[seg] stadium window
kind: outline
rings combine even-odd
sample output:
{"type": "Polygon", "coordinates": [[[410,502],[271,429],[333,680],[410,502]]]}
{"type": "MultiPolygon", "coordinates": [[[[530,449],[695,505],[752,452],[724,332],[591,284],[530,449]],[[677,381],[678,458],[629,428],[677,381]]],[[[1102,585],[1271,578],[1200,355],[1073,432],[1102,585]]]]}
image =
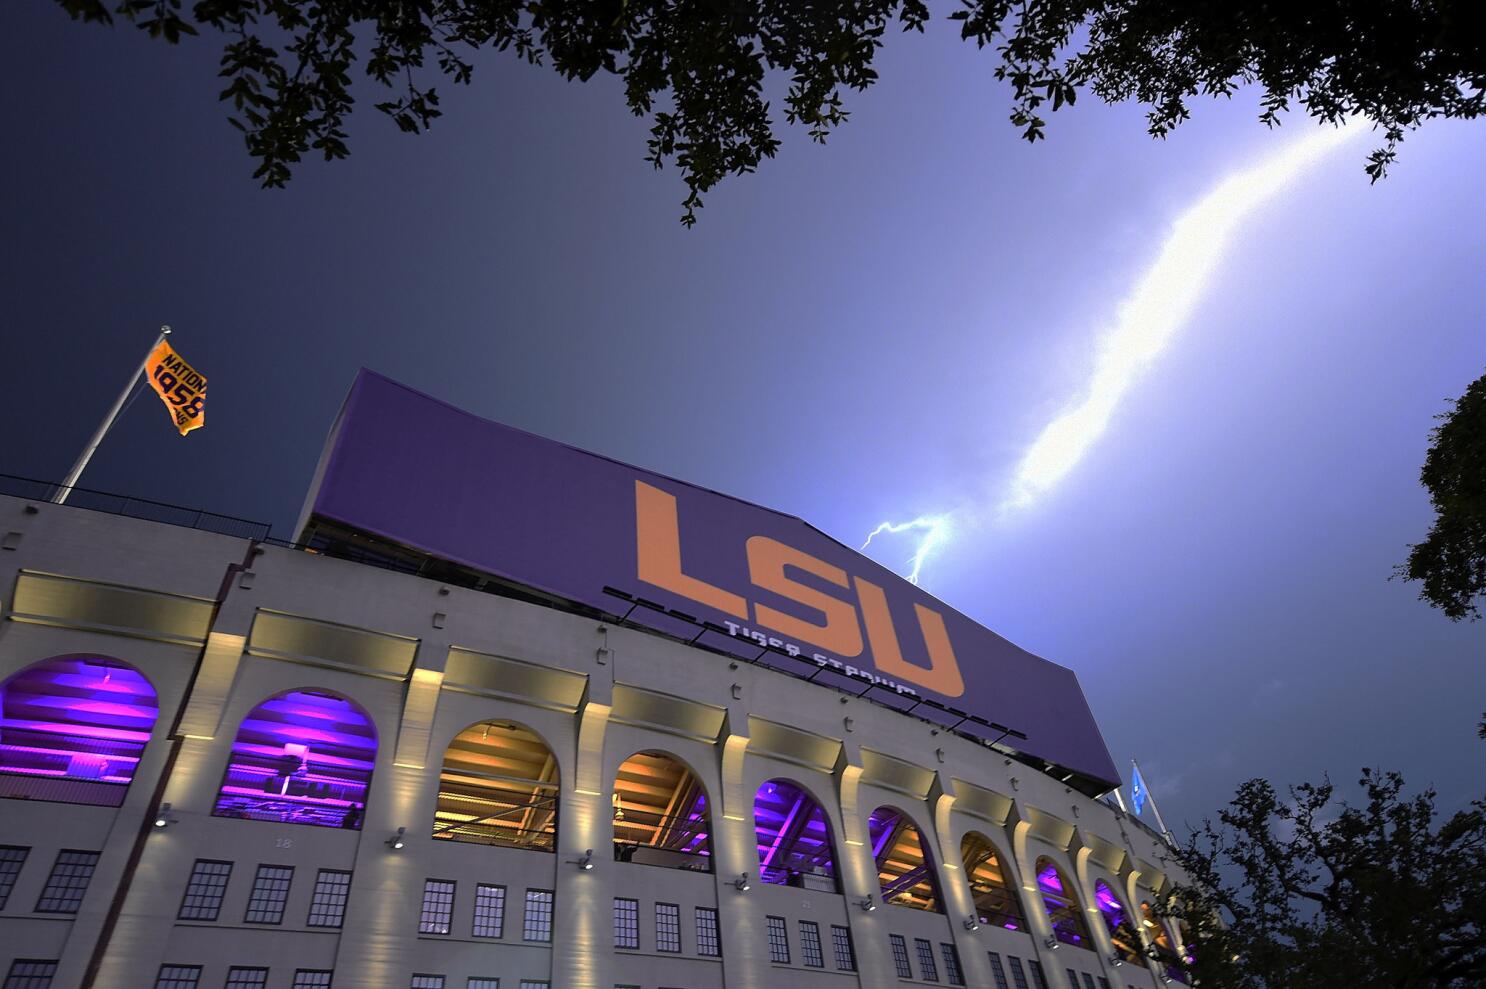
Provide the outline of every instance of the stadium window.
{"type": "Polygon", "coordinates": [[[1037,860],[1035,870],[1038,888],[1055,938],[1060,942],[1092,950],[1089,933],[1076,892],[1065,876],[1050,859],[1043,857],[1037,860]]]}
{"type": "Polygon", "coordinates": [[[223,989],[265,989],[269,972],[269,968],[233,966],[229,969],[223,989]]]}
{"type": "Polygon", "coordinates": [[[1071,989],[1080,989],[1077,974],[1073,968],[1069,968],[1065,970],[1066,972],[1070,988],[1071,989]]]}
{"type": "Polygon", "coordinates": [[[160,968],[155,985],[155,989],[198,989],[202,966],[165,964],[160,968]]]}
{"type": "Polygon", "coordinates": [[[614,946],[618,949],[639,949],[638,914],[638,901],[634,899],[615,897],[613,903],[614,946]]]}
{"type": "Polygon", "coordinates": [[[949,943],[941,943],[941,948],[947,980],[951,985],[960,986],[965,985],[956,947],[949,943]]]}
{"type": "Polygon", "coordinates": [[[233,863],[225,861],[198,859],[194,863],[178,913],[178,919],[187,920],[216,921],[218,917],[222,900],[229,881],[233,863]]]}
{"type": "Polygon", "coordinates": [[[352,876],[350,872],[338,870],[320,870],[317,876],[306,926],[336,928],[342,926],[352,876]]]}
{"type": "Polygon", "coordinates": [[[657,903],[655,907],[656,947],[658,952],[679,953],[681,948],[679,905],[667,903],[657,903]]]}
{"type": "Polygon", "coordinates": [[[831,925],[831,932],[834,958],[836,969],[840,971],[856,971],[856,962],[854,948],[848,928],[840,925],[831,925]]]}
{"type": "Polygon", "coordinates": [[[983,925],[1000,927],[1010,930],[1025,930],[1026,928],[1014,883],[1009,881],[1002,859],[993,843],[982,832],[970,831],[965,834],[961,843],[962,862],[971,890],[979,922],[983,925]]]}
{"type": "Polygon", "coordinates": [[[470,726],[455,736],[444,753],[432,834],[435,839],[551,852],[555,850],[559,801],[559,774],[556,760],[549,746],[533,731],[521,725],[504,721],[483,721],[470,726]]]}
{"type": "Polygon", "coordinates": [[[1102,880],[1095,880],[1095,902],[1104,921],[1116,953],[1126,962],[1139,963],[1139,940],[1131,920],[1131,916],[1110,886],[1102,880]]]}
{"type": "Polygon", "coordinates": [[[1146,936],[1155,954],[1155,962],[1162,968],[1169,979],[1185,983],[1187,978],[1185,971],[1180,963],[1171,938],[1169,930],[1164,922],[1157,918],[1149,903],[1143,901],[1140,905],[1142,922],[1146,936]]]}
{"type": "Polygon", "coordinates": [[[107,657],[75,655],[55,657],[33,664],[0,684],[0,796],[112,807],[121,806],[159,715],[155,690],[138,670],[126,663],[107,657]]]}
{"type": "Polygon", "coordinates": [[[553,894],[551,890],[527,889],[523,922],[523,940],[529,942],[550,943],[552,939],[553,894]]]}
{"type": "Polygon", "coordinates": [[[58,855],[35,909],[40,912],[75,914],[79,908],[97,864],[100,853],[92,851],[62,850],[58,855]]]}
{"type": "Polygon", "coordinates": [[[520,989],[550,989],[550,983],[545,980],[522,980],[520,984],[520,989]]]}
{"type": "Polygon", "coordinates": [[[905,939],[900,934],[890,934],[890,944],[897,974],[900,979],[912,979],[913,975],[910,963],[905,939]]]}
{"type": "Polygon", "coordinates": [[[245,917],[245,923],[268,924],[281,924],[285,906],[292,882],[293,868],[285,866],[260,865],[255,876],[245,917]]]}
{"type": "Polygon", "coordinates": [[[1088,972],[1080,973],[1084,984],[1084,989],[1095,989],[1095,984],[1093,978],[1088,972]]]}
{"type": "Polygon", "coordinates": [[[930,982],[938,982],[939,978],[932,943],[925,939],[915,937],[914,942],[920,965],[922,980],[930,982]]]}
{"type": "Polygon", "coordinates": [[[1098,979],[1100,989],[1111,989],[1111,986],[1107,978],[1100,976],[1098,979]]]}
{"type": "MultiPolygon", "coordinates": [[[[996,985],[996,989],[1009,989],[999,953],[992,951],[988,953],[989,962],[993,977],[996,985]]],[[[1014,964],[1016,959],[1011,959],[1014,964]]]]}
{"type": "Polygon", "coordinates": [[[708,957],[721,957],[718,923],[718,914],[716,908],[698,907],[695,910],[695,932],[698,955],[708,957]]]}
{"type": "Polygon", "coordinates": [[[503,928],[505,897],[505,886],[490,884],[480,884],[476,886],[472,931],[473,936],[480,937],[499,938],[503,936],[503,928]]]}
{"type": "Polygon", "coordinates": [[[445,976],[437,974],[416,973],[411,976],[410,989],[445,989],[445,976]]]}
{"type": "Polygon", "coordinates": [[[58,965],[58,960],[46,960],[18,958],[12,961],[3,989],[49,989],[58,965]]]}
{"type": "Polygon", "coordinates": [[[784,918],[775,916],[767,916],[767,926],[768,942],[771,962],[788,965],[791,959],[786,922],[784,918]]]}
{"type": "Polygon", "coordinates": [[[1029,959],[1027,963],[1033,979],[1035,989],[1049,989],[1040,961],[1029,959]]]}
{"type": "Polygon", "coordinates": [[[466,989],[500,989],[500,980],[496,977],[468,977],[466,989]]]}
{"type": "Polygon", "coordinates": [[[836,859],[829,820],[823,807],[800,785],[785,779],[772,779],[763,783],[755,794],[754,811],[760,882],[794,886],[830,892],[840,892],[835,866],[836,859]]]}
{"type": "Polygon", "coordinates": [[[450,933],[456,886],[454,881],[427,879],[424,885],[420,914],[419,933],[424,934],[446,935],[450,933]]]}
{"type": "Polygon", "coordinates": [[[690,768],[665,752],[647,751],[634,754],[620,765],[615,778],[612,805],[614,858],[619,861],[702,872],[712,871],[709,801],[700,780],[690,768]]]}
{"type": "Polygon", "coordinates": [[[799,921],[802,959],[804,965],[808,967],[824,968],[824,959],[818,924],[813,921],[799,921]]]}
{"type": "Polygon", "coordinates": [[[212,814],[220,817],[360,830],[377,749],[375,726],[361,707],[334,693],[299,689],[271,697],[249,711],[239,727],[212,814]]]}
{"type": "Polygon", "coordinates": [[[3,909],[22,869],[30,851],[30,847],[14,846],[0,846],[0,909],[3,909]]]}
{"type": "Polygon", "coordinates": [[[868,820],[869,843],[874,851],[879,878],[881,899],[883,903],[943,913],[933,857],[917,829],[905,813],[893,807],[880,807],[873,811],[868,820]]]}
{"type": "Polygon", "coordinates": [[[1029,989],[1028,982],[1023,969],[1021,960],[1015,956],[1008,956],[1008,960],[1012,976],[1015,989],[1029,989]]]}
{"type": "Polygon", "coordinates": [[[298,969],[295,973],[291,989],[331,989],[333,972],[329,970],[314,970],[298,969]]]}

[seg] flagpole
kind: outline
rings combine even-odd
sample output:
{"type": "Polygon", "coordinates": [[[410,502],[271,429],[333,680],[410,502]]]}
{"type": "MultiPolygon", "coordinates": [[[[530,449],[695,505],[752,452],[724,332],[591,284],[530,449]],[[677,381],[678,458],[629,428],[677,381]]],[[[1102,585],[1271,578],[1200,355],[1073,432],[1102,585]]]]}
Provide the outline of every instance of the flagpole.
{"type": "MultiPolygon", "coordinates": [[[[1161,832],[1169,844],[1174,847],[1176,843],[1171,833],[1166,826],[1152,791],[1147,783],[1145,790],[1147,799],[1151,805],[1161,832]]],[[[1132,758],[1132,764],[1139,774],[1138,762],[1132,758]]],[[[1142,773],[1141,780],[1145,779],[1142,773]]]]}
{"type": "Polygon", "coordinates": [[[122,391],[73,467],[51,499],[54,504],[64,504],[93,455],[118,416],[136,385],[141,374],[146,372],[149,359],[155,348],[172,332],[168,325],[163,325],[156,339],[139,363],[122,391]]]}

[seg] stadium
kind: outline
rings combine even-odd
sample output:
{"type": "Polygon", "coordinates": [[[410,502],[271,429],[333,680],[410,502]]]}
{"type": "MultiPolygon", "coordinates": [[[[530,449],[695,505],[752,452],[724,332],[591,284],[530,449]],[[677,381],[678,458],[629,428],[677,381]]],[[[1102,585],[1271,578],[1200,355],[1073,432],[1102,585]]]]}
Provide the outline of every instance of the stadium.
{"type": "Polygon", "coordinates": [[[799,519],[480,419],[371,372],[361,372],[329,435],[292,543],[279,543],[258,523],[78,490],[58,506],[50,486],[7,480],[0,510],[0,965],[5,989],[407,987],[411,989],[751,989],[963,985],[1001,989],[1151,989],[1184,978],[1182,933],[1151,912],[1176,879],[1170,846],[1109,799],[1120,780],[1073,672],[1020,649],[799,519]]]}

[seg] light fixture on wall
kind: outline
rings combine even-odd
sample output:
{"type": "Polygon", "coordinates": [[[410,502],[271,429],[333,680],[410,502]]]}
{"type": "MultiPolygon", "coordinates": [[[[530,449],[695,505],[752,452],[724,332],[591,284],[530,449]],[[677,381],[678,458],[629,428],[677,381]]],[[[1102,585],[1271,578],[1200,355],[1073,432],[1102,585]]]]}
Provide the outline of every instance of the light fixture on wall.
{"type": "Polygon", "coordinates": [[[972,915],[964,919],[963,926],[968,931],[978,931],[981,926],[976,916],[972,915]]]}
{"type": "Polygon", "coordinates": [[[866,898],[858,902],[859,907],[863,910],[867,912],[875,911],[877,907],[873,896],[869,895],[866,898]]]}
{"type": "Polygon", "coordinates": [[[1111,955],[1109,960],[1113,967],[1121,967],[1125,963],[1118,951],[1111,954],[1111,955]]]}
{"type": "Polygon", "coordinates": [[[1044,939],[1044,945],[1050,950],[1056,951],[1060,948],[1061,944],[1055,937],[1048,937],[1044,939]]]}
{"type": "Polygon", "coordinates": [[[394,850],[399,850],[403,848],[405,843],[404,839],[406,827],[398,827],[395,833],[387,839],[386,843],[388,847],[394,850]]]}
{"type": "Polygon", "coordinates": [[[732,884],[737,891],[742,892],[748,892],[751,888],[747,872],[740,874],[738,878],[732,881],[732,884]]]}
{"type": "Polygon", "coordinates": [[[581,871],[590,871],[594,868],[593,851],[591,848],[586,850],[583,856],[575,860],[568,860],[573,864],[577,865],[581,871]]]}
{"type": "Polygon", "coordinates": [[[165,828],[171,824],[177,823],[179,821],[171,815],[171,803],[165,802],[159,806],[153,823],[156,828],[165,828]]]}

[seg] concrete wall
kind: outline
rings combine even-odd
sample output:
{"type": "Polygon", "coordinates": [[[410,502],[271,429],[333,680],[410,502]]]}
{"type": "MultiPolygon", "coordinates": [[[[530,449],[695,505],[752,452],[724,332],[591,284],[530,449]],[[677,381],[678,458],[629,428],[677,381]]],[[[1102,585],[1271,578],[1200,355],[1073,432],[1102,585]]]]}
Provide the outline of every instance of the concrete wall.
{"type": "Polygon", "coordinates": [[[917,982],[923,982],[914,940],[932,944],[940,985],[948,982],[942,946],[953,945],[970,986],[995,986],[989,955],[1041,961],[1052,989],[1065,989],[1065,968],[1139,989],[1160,985],[1154,967],[1111,964],[1112,947],[1093,904],[1093,882],[1101,878],[1125,898],[1154,896],[1167,880],[1167,849],[1130,820],[1021,762],[872,703],[637,630],[613,627],[559,611],[342,561],[157,524],[0,497],[0,534],[15,533],[0,556],[0,681],[47,657],[81,652],[114,657],[138,667],[159,693],[160,719],[121,808],[0,799],[0,844],[30,848],[17,885],[0,913],[0,974],[18,957],[59,960],[54,986],[151,986],[163,963],[202,965],[201,986],[221,986],[231,965],[268,966],[270,987],[290,987],[297,969],[333,969],[337,986],[407,986],[413,973],[439,974],[461,989],[468,977],[498,977],[506,989],[531,979],[573,989],[622,985],[688,989],[897,986],[889,934],[905,937],[917,982]],[[236,728],[249,709],[278,692],[307,687],[339,693],[367,711],[380,742],[361,831],[211,817],[236,728]],[[561,803],[557,852],[552,854],[431,839],[442,752],[459,730],[490,718],[521,722],[549,743],[559,768],[561,803]],[[640,749],[668,751],[693,769],[706,788],[712,813],[712,875],[614,861],[610,853],[612,783],[620,762],[640,749]],[[793,779],[820,800],[834,831],[843,894],[760,884],[751,801],[763,780],[793,779]],[[946,913],[858,905],[879,889],[867,837],[867,816],[886,803],[910,815],[935,858],[946,913]],[[958,850],[968,830],[985,833],[1017,887],[1032,930],[966,929],[973,905],[958,850]],[[13,607],[25,572],[147,592],[137,620],[123,627],[80,591],[42,616],[13,607]],[[1057,862],[1086,907],[1095,950],[1044,945],[1050,933],[1031,869],[1044,854],[1057,862]],[[37,914],[31,908],[60,849],[100,850],[99,867],[77,915],[37,914]],[[648,723],[616,715],[616,684],[681,699],[688,710],[722,712],[721,728],[706,735],[687,722],[648,723]],[[184,887],[196,859],[231,860],[234,871],[218,922],[176,920],[184,887]],[[551,682],[525,677],[458,686],[444,680],[451,648],[567,673],[551,682]],[[283,924],[242,923],[252,876],[261,863],[295,868],[283,924]],[[343,927],[307,927],[310,892],[322,868],[354,873],[343,927]],[[428,877],[457,882],[454,923],[448,936],[417,933],[422,887],[428,877]],[[505,886],[505,927],[501,938],[474,938],[470,928],[474,889],[481,882],[505,886]],[[556,892],[552,943],[522,941],[522,906],[527,889],[556,892]],[[616,895],[639,900],[641,951],[614,950],[611,909],[616,895]],[[679,955],[655,951],[655,905],[679,906],[683,946],[679,955]],[[722,958],[698,956],[693,919],[698,906],[719,910],[722,958]],[[766,940],[769,916],[784,918],[792,947],[789,966],[771,963],[766,940]],[[184,636],[161,617],[209,601],[209,626],[184,636]],[[850,929],[858,970],[836,969],[831,926],[850,929]],[[818,924],[825,966],[805,967],[800,922],[818,924]],[[780,743],[787,731],[750,732],[750,717],[809,734],[810,744],[780,743]],[[173,824],[152,826],[160,802],[170,802],[173,824]],[[571,863],[593,848],[596,867],[586,872],[571,863]],[[266,614],[288,629],[268,643],[266,614]],[[406,846],[394,852],[385,841],[401,826],[406,846]],[[875,752],[906,764],[889,774],[875,752]],[[733,886],[741,872],[753,879],[746,893],[733,886]]]}

